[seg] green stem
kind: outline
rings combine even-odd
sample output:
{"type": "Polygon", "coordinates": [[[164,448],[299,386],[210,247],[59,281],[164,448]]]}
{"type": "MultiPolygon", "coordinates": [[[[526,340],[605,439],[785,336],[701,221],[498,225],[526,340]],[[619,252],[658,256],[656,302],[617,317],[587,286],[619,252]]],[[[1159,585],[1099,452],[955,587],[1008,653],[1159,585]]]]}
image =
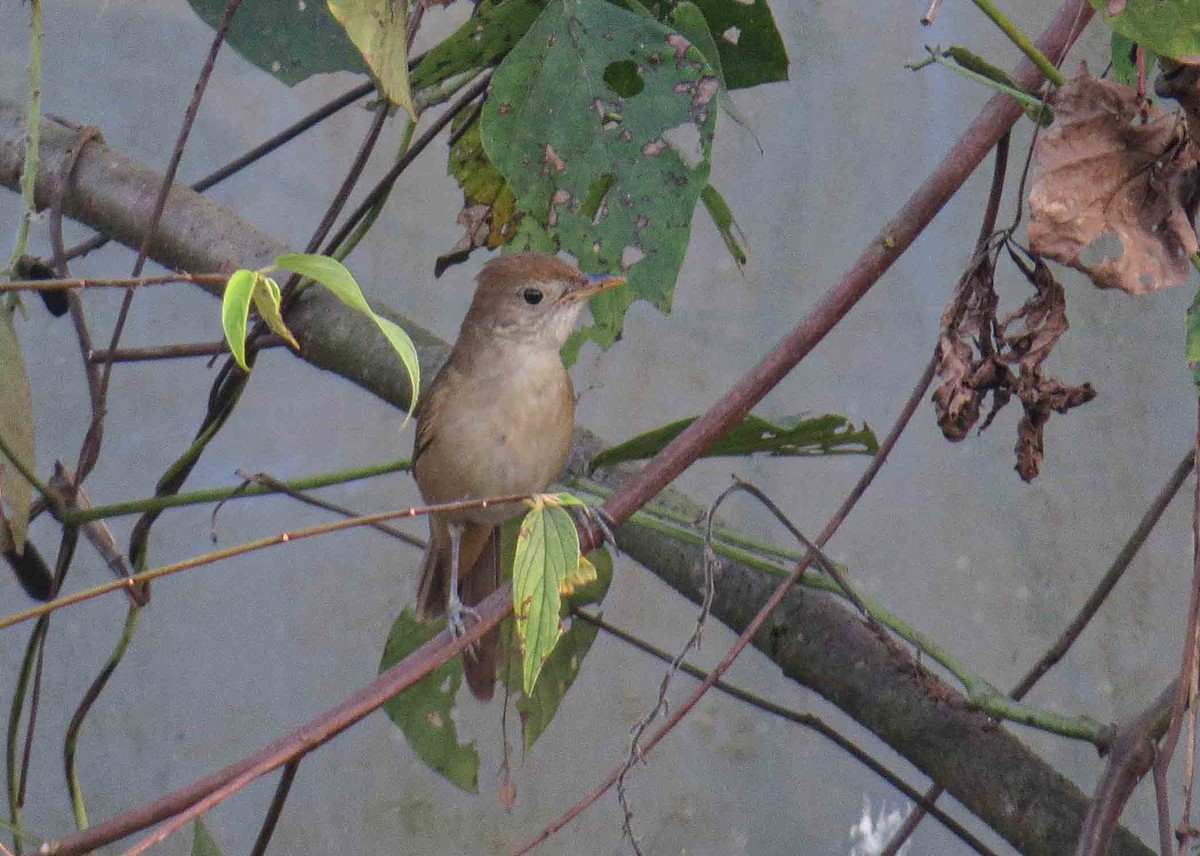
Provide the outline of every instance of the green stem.
{"type": "Polygon", "coordinates": [[[64,743],[64,762],[67,784],[78,830],[84,830],[90,825],[76,766],[78,737],[90,708],[123,658],[136,631],[141,610],[137,604],[130,604],[122,633],[116,646],[69,725],[64,743]]]}
{"type": "Polygon", "coordinates": [[[1033,111],[1035,115],[1049,114],[1046,104],[1041,99],[968,68],[957,62],[935,53],[931,55],[929,62],[938,64],[948,68],[961,75],[1007,95],[1033,111]]]}
{"type": "Polygon", "coordinates": [[[35,187],[39,161],[41,109],[41,70],[44,33],[40,0],[30,0],[31,40],[29,70],[30,95],[26,107],[26,124],[25,155],[20,183],[22,200],[22,210],[16,243],[8,267],[9,274],[16,270],[20,259],[25,252],[31,224],[35,211],[35,187]]]}
{"type": "MultiPolygon", "coordinates": [[[[160,511],[170,508],[203,504],[225,500],[239,499],[273,494],[282,492],[264,484],[226,486],[166,496],[146,498],[82,509],[67,509],[63,515],[63,522],[76,525],[103,518],[107,519],[126,515],[160,511]]],[[[281,483],[289,489],[299,491],[311,490],[369,478],[410,469],[410,460],[400,459],[363,467],[307,477],[281,483]]]]}
{"type": "Polygon", "coordinates": [[[997,8],[991,0],[974,0],[975,3],[1036,66],[1047,79],[1056,86],[1062,86],[1068,81],[1059,70],[1013,22],[997,8]]]}
{"type": "MultiPolygon", "coordinates": [[[[971,703],[986,714],[998,719],[1013,721],[1058,735],[1099,744],[1104,730],[1101,724],[1086,716],[1069,717],[1036,708],[1011,700],[989,683],[969,671],[934,640],[891,612],[880,603],[860,592],[859,596],[873,618],[947,670],[962,686],[971,703]]],[[[634,514],[630,522],[675,540],[697,546],[704,546],[703,534],[681,515],[659,507],[648,506],[634,514]],[[680,518],[682,523],[672,522],[671,517],[680,518]]],[[[781,578],[788,576],[790,572],[763,557],[725,543],[722,535],[712,546],[718,555],[781,578]]],[[[801,577],[800,584],[808,588],[828,592],[845,599],[845,594],[837,583],[822,573],[808,571],[801,577]]],[[[752,543],[756,553],[772,552],[778,555],[791,553],[798,562],[802,554],[760,544],[740,535],[737,540],[752,543]]],[[[584,480],[574,480],[575,487],[586,494],[591,489],[578,484],[584,480]]]]}

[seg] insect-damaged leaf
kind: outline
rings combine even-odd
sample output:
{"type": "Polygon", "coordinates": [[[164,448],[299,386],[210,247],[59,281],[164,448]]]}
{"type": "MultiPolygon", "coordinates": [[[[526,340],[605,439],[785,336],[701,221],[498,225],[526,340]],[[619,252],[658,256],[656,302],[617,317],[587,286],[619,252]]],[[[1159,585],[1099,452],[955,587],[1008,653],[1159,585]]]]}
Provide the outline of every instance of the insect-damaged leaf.
{"type": "MultiPolygon", "coordinates": [[[[452,712],[455,696],[462,682],[463,670],[461,657],[454,657],[436,670],[385,704],[384,709],[388,716],[402,731],[413,750],[422,761],[461,789],[474,793],[478,792],[479,755],[473,742],[460,744],[452,712]]],[[[380,665],[381,673],[395,665],[435,636],[443,627],[438,622],[419,622],[407,608],[396,620],[389,634],[380,665]]]]}
{"type": "Polygon", "coordinates": [[[1137,295],[1184,282],[1192,272],[1188,256],[1199,248],[1191,222],[1197,194],[1187,177],[1196,160],[1183,141],[1183,122],[1148,106],[1144,118],[1136,91],[1113,82],[1098,80],[1083,74],[1056,91],[1051,101],[1056,121],[1039,135],[1035,144],[1028,235],[1031,251],[1082,270],[1101,288],[1115,287],[1137,295]]]}
{"type": "MultiPolygon", "coordinates": [[[[878,447],[875,435],[869,428],[858,429],[845,417],[835,414],[827,414],[819,417],[787,420],[778,423],[753,415],[747,417],[708,449],[704,457],[736,456],[764,453],[776,456],[809,456],[843,454],[874,454],[878,447]]],[[[694,416],[642,434],[599,453],[589,464],[592,469],[627,461],[649,458],[656,454],[695,421],[694,416]]]]}
{"type": "Polygon", "coordinates": [[[1197,0],[1123,0],[1119,3],[1109,0],[1091,0],[1091,4],[1110,28],[1155,54],[1193,64],[1200,62],[1200,18],[1197,14],[1197,0]]]}
{"type": "Polygon", "coordinates": [[[719,86],[715,72],[695,46],[670,28],[598,0],[553,0],[497,70],[481,116],[483,147],[514,193],[522,221],[516,244],[569,251],[587,272],[622,272],[628,276],[629,287],[606,292],[591,301],[596,325],[585,333],[605,347],[614,342],[622,327],[624,311],[636,296],[666,312],[687,244],[696,201],[707,181],[719,86]],[[602,199],[595,205],[596,185],[609,186],[602,199]]]}
{"type": "MultiPolygon", "coordinates": [[[[34,423],[30,385],[13,321],[17,302],[0,300],[0,435],[22,464],[32,472],[35,460],[34,423]]],[[[13,551],[18,558],[24,551],[32,500],[32,487],[4,455],[0,453],[0,539],[0,551],[13,551]]]]}

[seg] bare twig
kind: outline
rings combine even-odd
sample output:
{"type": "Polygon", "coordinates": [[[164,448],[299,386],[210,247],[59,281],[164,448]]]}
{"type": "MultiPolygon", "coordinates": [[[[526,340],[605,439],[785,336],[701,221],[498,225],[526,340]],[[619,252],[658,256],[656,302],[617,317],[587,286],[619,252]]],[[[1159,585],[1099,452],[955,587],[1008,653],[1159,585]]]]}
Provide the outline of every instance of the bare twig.
{"type": "MultiPolygon", "coordinates": [[[[815,731],[832,742],[919,806],[923,807],[953,834],[982,856],[995,856],[994,852],[949,815],[932,803],[926,802],[920,791],[907,783],[891,770],[814,714],[795,711],[718,679],[713,685],[714,689],[764,712],[815,731]]],[[[595,626],[612,636],[668,664],[674,664],[674,658],[671,654],[616,626],[595,615],[576,609],[572,614],[577,618],[595,626]]],[[[680,662],[677,669],[699,680],[704,680],[708,673],[687,662],[680,662]]]]}
{"type": "Polygon", "coordinates": [[[0,620],[0,630],[47,614],[70,605],[145,583],[157,578],[208,565],[227,559],[283,544],[388,520],[416,517],[430,513],[456,511],[473,508],[485,508],[501,504],[524,502],[530,495],[512,495],[487,499],[463,501],[388,511],[294,530],[144,571],[127,578],[74,593],[8,616],[0,620]]]}
{"type": "MultiPolygon", "coordinates": [[[[1192,700],[1193,675],[1197,667],[1197,634],[1200,629],[1200,542],[1196,539],[1200,531],[1200,454],[1192,466],[1195,480],[1192,521],[1193,541],[1193,574],[1187,624],[1182,647],[1181,662],[1173,713],[1168,731],[1160,745],[1158,754],[1154,762],[1157,774],[1164,783],[1168,769],[1176,747],[1185,712],[1192,700]]],[[[1160,823],[1165,819],[1169,828],[1169,806],[1160,803],[1160,823]]],[[[1198,401],[1196,445],[1200,449],[1200,403],[1198,401]]],[[[1160,840],[1167,840],[1170,832],[1160,827],[1160,840]]]]}
{"type": "MultiPolygon", "coordinates": [[[[131,275],[139,276],[148,257],[149,249],[163,211],[206,87],[228,28],[242,0],[226,0],[226,7],[218,26],[198,79],[155,202],[152,215],[143,237],[131,275]]],[[[103,364],[98,400],[98,416],[94,418],[84,441],[76,471],[78,483],[82,483],[96,463],[103,440],[103,416],[113,363],[103,364]]],[[[108,348],[110,352],[117,349],[128,316],[135,289],[131,288],[125,292],[108,348]]]]}
{"type": "MultiPolygon", "coordinates": [[[[360,513],[296,489],[266,473],[246,473],[239,470],[235,473],[247,482],[262,485],[278,493],[282,493],[303,503],[327,510],[348,518],[360,517],[360,513]]],[[[424,550],[428,546],[425,541],[386,523],[377,522],[370,524],[370,527],[417,548],[424,550]]],[[[214,516],[218,510],[214,509],[214,516]]]]}
{"type": "MultiPolygon", "coordinates": [[[[179,344],[140,348],[124,348],[113,351],[102,350],[93,352],[90,357],[90,361],[98,363],[111,362],[129,362],[166,360],[183,358],[219,356],[228,353],[228,343],[224,340],[211,342],[179,344]]],[[[285,344],[281,337],[271,334],[260,339],[256,342],[258,350],[280,347],[285,344]]]]}
{"type": "Polygon", "coordinates": [[[1105,768],[1097,784],[1077,841],[1075,856],[1102,856],[1107,853],[1121,813],[1140,780],[1153,765],[1155,756],[1154,741],[1167,729],[1177,688],[1173,683],[1161,693],[1157,699],[1130,721],[1115,728],[1105,768]]]}

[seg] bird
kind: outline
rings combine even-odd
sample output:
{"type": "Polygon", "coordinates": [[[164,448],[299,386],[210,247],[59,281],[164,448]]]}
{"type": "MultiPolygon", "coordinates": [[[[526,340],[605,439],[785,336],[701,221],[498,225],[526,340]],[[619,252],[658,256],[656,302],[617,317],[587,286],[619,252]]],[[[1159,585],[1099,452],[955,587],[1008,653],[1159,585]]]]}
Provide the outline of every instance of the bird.
{"type": "MultiPolygon", "coordinates": [[[[487,262],[478,275],[476,291],[451,353],[418,405],[412,465],[419,491],[427,504],[544,492],[562,471],[569,449],[574,422],[575,394],[560,352],[590,297],[627,283],[624,275],[585,275],[576,265],[556,256],[533,252],[503,254],[487,262]]],[[[416,605],[416,617],[425,622],[445,616],[448,630],[457,637],[475,615],[473,608],[500,585],[500,526],[524,512],[519,502],[429,514],[430,540],[422,565],[416,605]]],[[[464,654],[464,671],[469,690],[481,702],[492,698],[500,655],[500,633],[492,629],[464,654]]]]}

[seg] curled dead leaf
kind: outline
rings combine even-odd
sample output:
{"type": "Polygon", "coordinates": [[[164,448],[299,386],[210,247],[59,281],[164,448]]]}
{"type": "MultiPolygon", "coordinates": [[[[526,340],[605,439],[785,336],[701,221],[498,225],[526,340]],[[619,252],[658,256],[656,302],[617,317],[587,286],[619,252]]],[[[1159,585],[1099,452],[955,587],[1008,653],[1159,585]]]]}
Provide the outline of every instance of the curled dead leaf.
{"type": "Polygon", "coordinates": [[[962,277],[942,318],[938,349],[938,374],[942,382],[933,395],[938,424],[947,440],[962,441],[979,420],[986,397],[992,395],[991,409],[979,430],[983,432],[1014,395],[1020,400],[1025,413],[1018,427],[1016,470],[1028,482],[1039,474],[1044,455],[1044,427],[1052,412],[1063,413],[1096,397],[1092,385],[1071,386],[1043,374],[1042,364],[1068,327],[1064,290],[1042,258],[1033,255],[1031,266],[1011,246],[1008,253],[1036,292],[1015,312],[1000,321],[997,316],[998,298],[994,283],[995,265],[989,253],[977,255],[962,277]]]}
{"type": "Polygon", "coordinates": [[[1131,294],[1142,294],[1182,283],[1190,276],[1189,254],[1200,250],[1192,224],[1197,200],[1196,158],[1185,144],[1185,125],[1177,114],[1165,114],[1142,102],[1131,87],[1090,77],[1086,70],[1053,93],[1054,123],[1040,134],[1035,144],[1028,235],[1032,253],[1060,261],[1086,273],[1099,288],[1119,288],[1131,294]]]}

